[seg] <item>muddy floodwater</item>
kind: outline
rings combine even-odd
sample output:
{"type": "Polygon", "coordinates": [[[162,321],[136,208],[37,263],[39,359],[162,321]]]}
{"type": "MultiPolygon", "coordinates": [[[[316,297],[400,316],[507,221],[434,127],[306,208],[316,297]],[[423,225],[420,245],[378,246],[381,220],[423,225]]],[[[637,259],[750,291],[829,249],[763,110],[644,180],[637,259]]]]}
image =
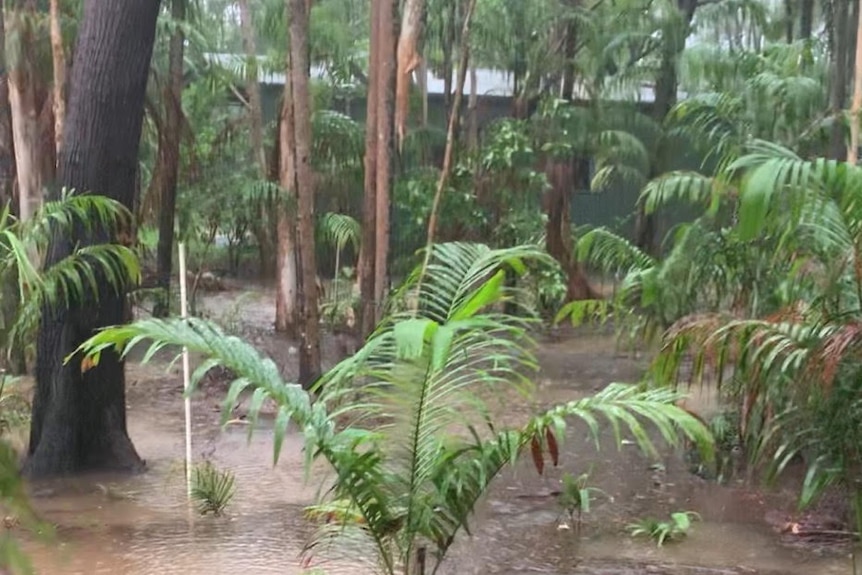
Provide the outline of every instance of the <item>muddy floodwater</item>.
{"type": "MultiPolygon", "coordinates": [[[[504,473],[481,505],[472,523],[472,538],[463,534],[443,571],[449,575],[516,574],[667,575],[825,575],[851,572],[847,549],[815,550],[788,546],[766,519],[769,513],[793,512],[793,485],[767,490],[737,480],[721,486],[690,474],[679,456],[668,452],[657,462],[638,454],[630,445],[618,450],[607,440],[598,453],[575,426],[563,445],[560,466],[539,477],[528,461],[504,473]],[[609,496],[597,495],[577,538],[572,530],[559,530],[560,508],[552,493],[564,471],[576,474],[592,469],[592,481],[609,496]],[[686,540],[659,548],[649,541],[632,539],[625,532],[625,525],[645,516],[665,517],[672,511],[697,511],[701,516],[686,540]]],[[[299,435],[288,436],[279,463],[273,466],[271,434],[262,426],[249,442],[243,424],[219,429],[220,390],[208,388],[193,400],[195,459],[206,458],[236,474],[237,494],[225,517],[196,517],[185,502],[183,413],[180,370],[165,363],[146,366],[129,364],[129,431],[141,455],[148,461],[148,473],[129,478],[103,476],[31,484],[35,507],[59,529],[53,544],[26,542],[40,575],[303,574],[297,558],[310,529],[302,510],[315,499],[316,483],[305,483],[299,435]]],[[[597,391],[611,381],[635,381],[645,360],[617,352],[609,335],[583,334],[540,343],[539,401],[547,405],[597,391]]],[[[295,357],[286,342],[269,333],[271,294],[259,293],[243,298],[242,327],[253,341],[277,356],[289,377],[295,357]]],[[[318,566],[332,575],[364,574],[370,571],[361,565],[332,563],[318,566]]],[[[692,406],[707,411],[713,402],[708,390],[699,390],[692,399],[692,406]]],[[[207,302],[216,317],[236,293],[209,298],[207,302]]]]}

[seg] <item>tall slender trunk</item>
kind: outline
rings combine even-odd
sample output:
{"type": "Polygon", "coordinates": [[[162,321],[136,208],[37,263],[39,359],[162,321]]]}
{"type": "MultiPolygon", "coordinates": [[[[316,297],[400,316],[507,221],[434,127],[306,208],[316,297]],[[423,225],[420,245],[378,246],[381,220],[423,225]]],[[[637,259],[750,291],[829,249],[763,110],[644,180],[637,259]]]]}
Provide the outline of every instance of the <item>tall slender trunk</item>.
{"type": "MultiPolygon", "coordinates": [[[[262,103],[258,73],[259,67],[253,19],[248,0],[238,0],[243,49],[246,59],[246,76],[245,81],[249,107],[250,142],[254,163],[261,181],[266,180],[268,173],[264,143],[262,103]]],[[[276,249],[270,217],[271,202],[261,199],[260,204],[260,217],[253,228],[258,244],[262,277],[270,277],[276,272],[276,249]]]]}
{"type": "MultiPolygon", "coordinates": [[[[103,354],[97,366],[83,370],[80,356],[73,355],[80,344],[102,326],[122,324],[129,319],[124,293],[117,293],[103,277],[97,294],[84,293],[67,308],[48,305],[42,313],[37,344],[36,387],[33,403],[28,460],[24,470],[34,477],[98,470],[138,471],[144,466],[127,433],[124,362],[113,350],[103,354]]],[[[145,94],[159,8],[158,0],[124,0],[120,2],[85,0],[71,77],[71,89],[59,170],[59,182],[69,187],[110,197],[133,209],[145,94]]],[[[112,230],[56,234],[48,254],[48,266],[69,254],[75,244],[103,243],[116,233],[112,230]]]]}
{"type": "Polygon", "coordinates": [[[40,131],[37,85],[37,69],[33,60],[35,35],[31,24],[34,18],[32,10],[24,7],[22,2],[18,2],[16,7],[6,12],[7,39],[16,44],[13,51],[14,59],[10,64],[8,76],[10,109],[12,120],[19,202],[19,218],[25,221],[29,219],[42,203],[43,189],[42,159],[40,152],[40,131]]]}
{"type": "Polygon", "coordinates": [[[409,110],[409,90],[413,71],[419,67],[422,61],[419,45],[424,23],[422,18],[425,14],[425,0],[405,0],[397,46],[397,57],[395,123],[399,149],[401,148],[405,136],[409,110]]]}
{"type": "Polygon", "coordinates": [[[365,132],[364,183],[362,237],[359,258],[358,271],[360,286],[360,333],[363,340],[371,333],[376,323],[375,274],[376,206],[377,158],[378,92],[379,63],[377,57],[380,41],[380,8],[383,0],[372,0],[370,19],[370,38],[367,106],[365,132]]]}
{"type": "Polygon", "coordinates": [[[311,106],[309,88],[309,38],[309,12],[306,0],[290,0],[291,14],[290,31],[291,79],[294,111],[293,122],[295,138],[295,159],[297,190],[297,207],[301,305],[302,317],[300,335],[299,368],[299,383],[306,388],[317,380],[321,373],[320,336],[314,229],[314,188],[311,161],[311,106]]]}
{"type": "MultiPolygon", "coordinates": [[[[160,194],[159,229],[159,236],[157,248],[157,286],[162,293],[154,310],[155,317],[165,317],[169,314],[170,292],[170,281],[172,270],[176,203],[179,174],[183,114],[182,107],[184,48],[185,37],[181,26],[175,26],[169,47],[169,80],[164,96],[165,120],[159,146],[160,162],[159,168],[162,172],[159,179],[160,189],[156,190],[160,194]]],[[[186,0],[172,0],[171,10],[173,20],[178,23],[186,19],[186,0]]]]}
{"type": "Polygon", "coordinates": [[[471,63],[470,68],[470,89],[468,103],[468,147],[472,150],[478,149],[479,135],[478,106],[478,82],[476,66],[471,63]]]}
{"type": "Polygon", "coordinates": [[[290,80],[291,66],[285,68],[286,79],[280,116],[279,133],[279,180],[281,191],[284,196],[278,206],[277,239],[278,247],[276,309],[276,330],[287,334],[292,337],[296,336],[298,313],[297,291],[296,228],[296,168],[293,94],[290,80]]]}
{"type": "MultiPolygon", "coordinates": [[[[5,28],[2,8],[0,8],[0,205],[3,209],[8,206],[13,215],[18,213],[14,192],[16,176],[15,158],[7,76],[7,63],[5,51],[5,28]]],[[[3,278],[0,287],[0,320],[2,324],[0,331],[0,348],[5,352],[0,358],[0,366],[13,375],[23,374],[26,370],[26,365],[23,347],[10,340],[10,329],[18,314],[19,300],[18,279],[16,274],[10,273],[3,278]]]]}
{"type": "Polygon", "coordinates": [[[835,121],[831,130],[830,145],[830,156],[834,159],[842,159],[846,157],[845,123],[843,118],[847,96],[847,60],[850,43],[849,22],[849,7],[847,1],[841,1],[831,2],[830,33],[830,107],[835,121]]]}
{"type": "Polygon", "coordinates": [[[61,149],[66,110],[66,58],[63,43],[59,0],[50,0],[49,4],[51,49],[53,66],[53,103],[55,144],[58,155],[61,149]]]}
{"type": "Polygon", "coordinates": [[[428,85],[428,68],[427,63],[423,57],[418,70],[419,78],[418,86],[421,93],[421,125],[423,129],[428,127],[429,112],[428,85]]]}
{"type": "Polygon", "coordinates": [[[382,309],[388,290],[388,268],[390,217],[390,200],[393,128],[393,93],[395,85],[396,64],[395,51],[396,46],[395,23],[396,0],[383,0],[379,14],[379,40],[378,47],[377,134],[376,186],[375,203],[376,207],[374,281],[374,294],[376,303],[375,322],[380,320],[382,309]]]}
{"type": "Polygon", "coordinates": [[[800,11],[800,28],[799,37],[806,40],[811,38],[814,18],[814,12],[815,0],[801,0],[800,11]]]}
{"type": "MultiPolygon", "coordinates": [[[[653,117],[658,125],[662,125],[666,117],[677,102],[678,80],[677,63],[685,48],[686,40],[690,32],[691,26],[697,6],[697,0],[677,0],[677,8],[681,22],[670,21],[664,28],[659,71],[655,85],[655,99],[652,112],[653,117]]],[[[638,201],[635,222],[635,243],[639,248],[647,253],[655,255],[657,250],[656,241],[656,227],[655,215],[646,212],[645,205],[638,201]]],[[[649,175],[650,179],[657,177],[665,169],[656,161],[652,167],[649,175]]]]}
{"type": "Polygon", "coordinates": [[[785,34],[785,41],[792,44],[794,37],[795,19],[794,0],[784,0],[785,34]]]}

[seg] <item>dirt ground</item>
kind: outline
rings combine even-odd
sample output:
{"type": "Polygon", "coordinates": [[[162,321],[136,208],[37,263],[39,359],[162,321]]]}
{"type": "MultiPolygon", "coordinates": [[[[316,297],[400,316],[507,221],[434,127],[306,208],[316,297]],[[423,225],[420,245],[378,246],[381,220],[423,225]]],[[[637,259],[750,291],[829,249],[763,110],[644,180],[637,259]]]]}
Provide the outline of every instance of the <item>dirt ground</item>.
{"type": "MultiPolygon", "coordinates": [[[[449,575],[545,573],[606,575],[663,574],[672,575],[823,574],[850,572],[846,548],[822,547],[816,552],[787,545],[773,527],[794,512],[794,481],[770,491],[738,480],[722,486],[690,474],[678,453],[665,453],[657,462],[639,454],[632,446],[615,447],[608,433],[597,452],[575,425],[563,445],[560,466],[539,477],[528,461],[503,474],[478,510],[471,537],[463,533],[444,569],[449,575]],[[602,489],[578,536],[560,527],[561,514],[554,493],[564,472],[576,474],[591,471],[591,484],[602,489]],[[701,516],[687,540],[658,549],[652,542],[632,539],[624,531],[625,525],[647,516],[665,518],[673,511],[694,510],[701,516]]],[[[302,509],[314,500],[317,475],[305,482],[301,436],[289,434],[277,465],[273,465],[273,440],[266,428],[257,429],[249,441],[247,424],[218,426],[224,386],[215,380],[195,396],[192,407],[194,458],[207,459],[235,474],[239,490],[226,518],[200,518],[187,511],[183,475],[183,412],[180,362],[169,367],[165,356],[151,365],[128,364],[129,431],[140,454],[148,461],[148,473],[130,478],[103,476],[35,484],[30,487],[39,510],[60,529],[58,539],[52,545],[27,544],[36,557],[37,572],[55,575],[222,573],[301,573],[297,557],[310,530],[302,509]]],[[[565,332],[539,341],[540,372],[536,380],[539,403],[546,406],[596,392],[611,382],[636,382],[648,358],[619,352],[610,334],[565,332]]],[[[271,290],[256,288],[207,295],[202,303],[207,315],[244,336],[278,363],[286,380],[296,377],[296,345],[272,332],[273,296],[271,290]]],[[[355,561],[323,565],[326,573],[350,575],[370,572],[355,561]]],[[[689,406],[704,412],[714,407],[714,390],[695,390],[689,406]]],[[[335,364],[341,353],[337,342],[329,336],[323,346],[325,366],[335,364]]],[[[528,415],[536,406],[512,404],[510,416],[528,415]]]]}

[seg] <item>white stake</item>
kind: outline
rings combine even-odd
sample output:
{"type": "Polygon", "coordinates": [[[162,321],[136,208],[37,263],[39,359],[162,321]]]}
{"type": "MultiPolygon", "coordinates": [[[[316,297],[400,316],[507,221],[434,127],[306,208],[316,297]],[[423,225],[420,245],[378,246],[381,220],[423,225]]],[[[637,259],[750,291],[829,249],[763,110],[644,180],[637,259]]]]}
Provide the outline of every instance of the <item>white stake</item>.
{"type": "MultiPolygon", "coordinates": [[[[191,400],[188,392],[190,385],[190,365],[188,348],[184,346],[182,359],[183,363],[184,399],[185,416],[186,478],[189,498],[191,499],[192,485],[192,454],[191,415],[191,400]]],[[[181,241],[178,245],[179,251],[179,270],[181,317],[185,320],[188,316],[185,245],[181,241]]]]}

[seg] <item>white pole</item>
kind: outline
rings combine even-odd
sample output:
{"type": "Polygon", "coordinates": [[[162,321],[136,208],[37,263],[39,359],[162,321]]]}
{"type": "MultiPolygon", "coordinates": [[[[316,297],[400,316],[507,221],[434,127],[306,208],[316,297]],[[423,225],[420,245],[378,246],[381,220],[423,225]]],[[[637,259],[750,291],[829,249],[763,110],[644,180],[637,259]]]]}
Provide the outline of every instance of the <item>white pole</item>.
{"type": "MultiPolygon", "coordinates": [[[[185,416],[186,479],[189,498],[191,498],[192,486],[192,446],[191,423],[191,400],[188,392],[190,385],[190,365],[188,348],[184,346],[182,359],[183,363],[184,398],[185,416]]],[[[178,244],[179,252],[179,270],[181,317],[185,320],[188,316],[187,285],[185,244],[181,242],[178,244]]]]}

